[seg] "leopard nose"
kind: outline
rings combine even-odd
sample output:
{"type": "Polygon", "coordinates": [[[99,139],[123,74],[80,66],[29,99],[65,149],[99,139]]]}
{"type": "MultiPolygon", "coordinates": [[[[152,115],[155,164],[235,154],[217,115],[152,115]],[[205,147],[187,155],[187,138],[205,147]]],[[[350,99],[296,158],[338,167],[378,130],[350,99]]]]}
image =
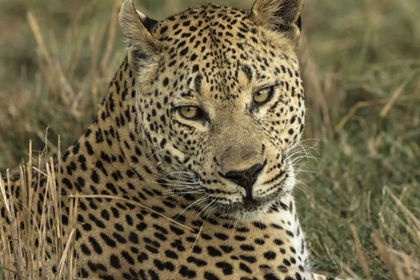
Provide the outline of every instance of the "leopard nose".
{"type": "Polygon", "coordinates": [[[256,164],[251,167],[248,169],[240,171],[230,171],[225,174],[219,173],[221,176],[242,187],[246,190],[247,194],[247,196],[252,197],[252,187],[256,181],[259,174],[266,164],[266,160],[264,163],[260,164],[256,164]]]}

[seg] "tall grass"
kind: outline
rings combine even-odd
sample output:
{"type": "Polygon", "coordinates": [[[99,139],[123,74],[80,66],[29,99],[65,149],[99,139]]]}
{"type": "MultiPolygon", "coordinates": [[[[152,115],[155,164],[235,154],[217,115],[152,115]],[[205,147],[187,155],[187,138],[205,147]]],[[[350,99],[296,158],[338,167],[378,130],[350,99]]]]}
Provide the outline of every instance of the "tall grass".
{"type": "MultiPolygon", "coordinates": [[[[303,17],[304,34],[299,49],[308,109],[307,126],[303,143],[312,155],[302,161],[296,193],[302,223],[312,250],[315,269],[330,275],[351,276],[356,279],[420,279],[420,183],[420,58],[418,50],[420,43],[420,1],[363,0],[343,1],[325,0],[321,1],[307,1],[303,17]]],[[[13,224],[14,244],[8,244],[0,234],[0,279],[9,279],[13,273],[22,279],[36,279],[44,277],[42,265],[33,261],[45,258],[44,246],[35,248],[33,242],[36,237],[41,241],[48,227],[56,228],[59,234],[60,222],[52,219],[59,210],[53,201],[59,201],[53,179],[55,175],[50,158],[59,159],[58,134],[64,147],[69,146],[92,120],[110,79],[124,55],[124,47],[116,20],[121,0],[96,0],[62,3],[40,0],[35,2],[13,1],[0,2],[0,169],[3,173],[10,166],[12,173],[20,173],[22,189],[28,192],[28,201],[8,200],[10,215],[18,208],[29,208],[37,203],[37,196],[25,184],[35,168],[43,171],[40,176],[49,183],[45,197],[56,198],[45,202],[45,213],[24,216],[13,224]],[[20,232],[19,222],[28,223],[28,231],[20,232]],[[33,150],[25,148],[31,138],[33,150]],[[19,168],[21,161],[29,162],[19,168]],[[48,157],[44,151],[48,145],[48,157]]],[[[141,10],[158,19],[204,1],[150,0],[136,4],[141,10]]],[[[57,255],[52,259],[62,272],[61,276],[74,277],[74,261],[70,245],[57,236],[57,255]]],[[[248,8],[253,0],[228,2],[248,8]]]]}
{"type": "Polygon", "coordinates": [[[77,211],[77,198],[70,206],[69,225],[70,233],[63,235],[61,216],[61,203],[60,187],[56,183],[57,176],[55,167],[58,163],[51,158],[47,161],[46,150],[39,156],[38,161],[34,163],[32,157],[32,148],[30,142],[29,149],[29,160],[27,164],[20,167],[19,178],[10,175],[8,170],[4,181],[0,176],[0,205],[5,206],[7,220],[11,221],[10,226],[5,228],[11,232],[11,239],[7,241],[3,226],[0,226],[0,279],[75,279],[76,273],[74,248],[75,226],[77,211]],[[17,200],[13,193],[10,193],[12,181],[18,180],[22,200],[17,200]],[[57,272],[54,276],[50,275],[52,266],[57,267],[57,272]],[[31,184],[33,179],[38,182],[38,186],[31,184]],[[46,188],[40,188],[39,184],[43,184],[46,188]],[[47,232],[51,238],[47,240],[47,232]],[[35,211],[39,207],[41,212],[35,211]]]}

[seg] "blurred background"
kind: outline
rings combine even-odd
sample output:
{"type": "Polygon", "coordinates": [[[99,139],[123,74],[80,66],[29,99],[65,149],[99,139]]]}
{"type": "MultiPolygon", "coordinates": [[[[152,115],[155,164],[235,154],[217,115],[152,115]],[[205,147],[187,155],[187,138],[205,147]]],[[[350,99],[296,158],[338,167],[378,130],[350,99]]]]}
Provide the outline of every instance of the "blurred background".
{"type": "MultiPolygon", "coordinates": [[[[308,112],[306,132],[299,151],[301,156],[296,194],[301,220],[311,247],[315,270],[331,276],[344,275],[365,279],[420,279],[420,25],[420,0],[357,0],[347,1],[325,0],[307,0],[302,18],[303,34],[298,51],[305,86],[308,112]]],[[[44,0],[0,0],[0,169],[2,173],[8,168],[15,172],[19,164],[27,160],[28,144],[32,139],[34,152],[40,152],[47,146],[52,155],[72,144],[92,120],[109,82],[125,54],[125,46],[118,27],[117,16],[122,0],[78,0],[66,1],[44,0]]],[[[209,2],[197,0],[135,0],[137,8],[152,18],[161,19],[190,6],[209,2]]],[[[210,2],[247,8],[252,7],[253,0],[214,0],[210,2]]]]}

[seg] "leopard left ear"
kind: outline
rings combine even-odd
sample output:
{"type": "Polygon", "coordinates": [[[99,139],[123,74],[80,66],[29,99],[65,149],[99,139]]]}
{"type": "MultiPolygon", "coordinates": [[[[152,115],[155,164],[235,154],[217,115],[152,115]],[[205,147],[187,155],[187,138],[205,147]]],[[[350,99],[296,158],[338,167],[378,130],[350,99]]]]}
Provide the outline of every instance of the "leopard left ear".
{"type": "Polygon", "coordinates": [[[300,37],[301,29],[301,20],[300,15],[304,4],[304,0],[256,0],[251,10],[250,19],[254,21],[258,25],[263,26],[271,30],[284,33],[294,46],[297,46],[300,37]]]}
{"type": "Polygon", "coordinates": [[[129,47],[129,60],[135,67],[138,70],[152,62],[154,57],[158,56],[162,51],[163,47],[161,42],[152,35],[152,30],[157,21],[149,18],[147,16],[136,10],[132,0],[125,0],[121,8],[119,16],[119,23],[123,34],[127,39],[129,47]]]}

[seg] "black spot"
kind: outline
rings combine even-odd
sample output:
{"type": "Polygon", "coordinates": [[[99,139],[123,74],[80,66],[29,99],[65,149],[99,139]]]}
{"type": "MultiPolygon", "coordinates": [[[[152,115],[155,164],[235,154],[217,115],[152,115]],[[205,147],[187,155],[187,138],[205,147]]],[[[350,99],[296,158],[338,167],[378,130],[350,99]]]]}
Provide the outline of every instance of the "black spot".
{"type": "Polygon", "coordinates": [[[189,49],[187,46],[186,48],[182,49],[184,50],[181,50],[179,54],[181,55],[179,56],[184,56],[188,53],[189,49]]]}
{"type": "MultiPolygon", "coordinates": [[[[158,275],[154,270],[150,269],[149,268],[148,273],[149,275],[151,280],[160,280],[159,276],[158,275]]],[[[148,278],[144,278],[142,279],[146,279],[148,278]]]]}
{"type": "Polygon", "coordinates": [[[253,225],[259,229],[263,230],[266,229],[267,226],[265,224],[258,222],[254,222],[253,225]]]}
{"type": "Polygon", "coordinates": [[[110,262],[111,266],[117,269],[120,269],[121,267],[120,261],[118,257],[116,255],[112,254],[110,257],[110,262]]]}
{"type": "Polygon", "coordinates": [[[204,274],[204,279],[209,280],[219,280],[219,278],[213,274],[209,272],[206,271],[204,274]]]}
{"type": "Polygon", "coordinates": [[[92,226],[88,223],[83,223],[82,226],[83,230],[86,231],[91,231],[92,230],[92,226]]]}
{"type": "Polygon", "coordinates": [[[84,254],[88,256],[91,255],[91,251],[87,245],[85,244],[81,244],[81,246],[80,246],[83,253],[84,254]]]}
{"type": "Polygon", "coordinates": [[[250,229],[246,227],[241,227],[236,229],[238,232],[245,233],[250,231],[250,229]]]}
{"type": "Polygon", "coordinates": [[[238,235],[235,235],[234,238],[235,240],[240,241],[245,241],[246,239],[246,237],[238,235]]]}
{"type": "Polygon", "coordinates": [[[279,246],[284,245],[284,242],[282,240],[278,239],[274,239],[274,243],[279,246]]]}
{"type": "Polygon", "coordinates": [[[178,259],[178,257],[177,253],[171,250],[166,250],[165,252],[165,256],[171,259],[178,259]]]}
{"type": "MultiPolygon", "coordinates": [[[[273,274],[271,273],[264,275],[264,280],[281,280],[273,274]]],[[[285,279],[288,278],[287,276],[285,279]]]]}
{"type": "Polygon", "coordinates": [[[64,178],[63,177],[62,182],[68,189],[72,189],[73,187],[70,181],[68,180],[70,179],[64,178]]]}
{"type": "Polygon", "coordinates": [[[264,255],[265,259],[270,260],[272,260],[276,258],[276,253],[273,251],[268,251],[264,253],[264,255]]]}
{"type": "Polygon", "coordinates": [[[184,230],[181,229],[172,225],[170,225],[170,230],[174,233],[179,236],[184,234],[184,230]]]}
{"type": "Polygon", "coordinates": [[[62,162],[66,162],[67,159],[70,153],[70,150],[68,150],[63,154],[62,158],[62,162]]]}
{"type": "Polygon", "coordinates": [[[234,274],[233,273],[233,269],[232,265],[226,262],[218,262],[217,264],[216,262],[216,267],[220,268],[225,276],[230,275],[234,274]]]}
{"type": "Polygon", "coordinates": [[[156,212],[160,213],[164,213],[166,211],[161,207],[157,206],[153,206],[150,208],[156,212]]]}
{"type": "Polygon", "coordinates": [[[203,260],[195,258],[196,257],[191,256],[187,258],[187,262],[192,263],[199,267],[202,267],[207,265],[207,262],[203,260]]]}
{"type": "Polygon", "coordinates": [[[240,248],[245,251],[255,251],[255,248],[253,246],[249,245],[241,245],[240,248]]]}
{"type": "Polygon", "coordinates": [[[245,264],[241,262],[239,266],[241,270],[248,273],[252,273],[252,270],[245,264]]]}
{"type": "MultiPolygon", "coordinates": [[[[94,263],[90,261],[88,261],[88,266],[93,272],[100,271],[107,272],[107,269],[103,264],[99,263],[94,263]]],[[[104,279],[106,278],[101,278],[104,279]]]]}
{"type": "Polygon", "coordinates": [[[74,145],[72,150],[73,154],[77,155],[79,152],[80,148],[80,144],[78,143],[74,144],[74,145]]]}
{"type": "Polygon", "coordinates": [[[215,236],[217,238],[224,241],[228,239],[229,238],[226,234],[220,233],[216,233],[215,236]]]}
{"type": "Polygon", "coordinates": [[[105,186],[107,190],[109,190],[112,194],[117,195],[118,193],[118,192],[115,187],[115,185],[111,183],[107,183],[105,186]]]}
{"type": "Polygon", "coordinates": [[[276,229],[283,230],[283,227],[277,224],[270,224],[270,226],[276,229]]]}
{"type": "Polygon", "coordinates": [[[104,233],[100,233],[101,238],[104,240],[107,245],[113,248],[117,247],[116,246],[116,242],[114,240],[104,233]]]}
{"type": "Polygon", "coordinates": [[[106,220],[108,221],[110,220],[110,216],[109,212],[105,209],[101,211],[101,217],[106,220]]]}
{"type": "Polygon", "coordinates": [[[94,183],[99,184],[99,177],[96,171],[97,170],[93,170],[91,174],[91,179],[94,183]]]}
{"type": "Polygon", "coordinates": [[[129,237],[128,237],[130,242],[136,244],[140,243],[139,242],[139,239],[137,234],[134,232],[130,232],[129,237]]]}
{"type": "Polygon", "coordinates": [[[258,245],[262,245],[266,242],[262,239],[258,238],[253,241],[258,245]]]}
{"type": "Polygon", "coordinates": [[[87,171],[86,160],[85,156],[81,155],[78,158],[78,162],[80,163],[80,167],[83,171],[87,171]]]}
{"type": "Polygon", "coordinates": [[[102,248],[99,244],[93,237],[89,237],[88,239],[93,248],[96,253],[100,255],[103,251],[102,252],[102,248]]]}
{"type": "Polygon", "coordinates": [[[135,263],[135,262],[131,255],[126,251],[122,251],[121,254],[121,255],[129,264],[134,265],[135,263]]]}
{"type": "Polygon", "coordinates": [[[165,267],[164,263],[163,263],[160,261],[156,259],[155,259],[153,263],[156,268],[161,271],[162,271],[166,268],[165,267]]]}
{"type": "Polygon", "coordinates": [[[195,254],[201,254],[202,250],[202,248],[197,245],[195,245],[192,250],[195,254]]]}
{"type": "Polygon", "coordinates": [[[249,263],[251,263],[251,264],[256,262],[257,261],[255,256],[241,255],[240,254],[240,259],[241,259],[249,263]]]}
{"type": "Polygon", "coordinates": [[[222,256],[222,255],[221,251],[212,246],[208,246],[207,249],[209,255],[213,257],[222,256]]]}
{"type": "Polygon", "coordinates": [[[85,186],[85,182],[84,178],[80,177],[77,177],[75,185],[77,190],[80,192],[81,192],[83,187],[85,186]]]}
{"type": "Polygon", "coordinates": [[[169,163],[170,165],[172,162],[172,161],[171,157],[170,157],[166,155],[164,157],[165,162],[169,163]]]}
{"type": "Polygon", "coordinates": [[[221,245],[220,248],[223,252],[228,253],[232,252],[233,251],[233,247],[224,245],[221,245]]]}
{"type": "Polygon", "coordinates": [[[94,153],[93,149],[91,145],[87,140],[85,143],[85,146],[89,155],[93,155],[94,153]]]}
{"type": "Polygon", "coordinates": [[[169,80],[166,76],[165,79],[164,79],[162,84],[163,84],[164,87],[168,86],[169,82],[169,80]]]}
{"type": "Polygon", "coordinates": [[[119,234],[115,232],[114,231],[113,236],[116,240],[118,243],[123,244],[127,243],[127,241],[124,237],[119,234]]]}
{"type": "Polygon", "coordinates": [[[168,27],[166,26],[165,26],[161,28],[160,33],[161,34],[165,33],[167,31],[168,27]]]}
{"type": "Polygon", "coordinates": [[[183,267],[182,265],[179,271],[179,274],[183,276],[184,277],[191,279],[194,279],[196,276],[196,272],[187,268],[187,267],[183,265],[183,267]]]}

